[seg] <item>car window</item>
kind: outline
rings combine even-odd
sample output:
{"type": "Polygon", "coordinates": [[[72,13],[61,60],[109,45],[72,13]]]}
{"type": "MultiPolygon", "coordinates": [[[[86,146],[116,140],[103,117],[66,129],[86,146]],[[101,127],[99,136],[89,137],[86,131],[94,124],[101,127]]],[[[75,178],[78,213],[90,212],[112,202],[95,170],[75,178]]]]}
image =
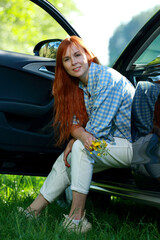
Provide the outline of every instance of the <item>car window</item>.
{"type": "Polygon", "coordinates": [[[35,45],[39,42],[43,40],[50,39],[56,39],[54,38],[62,39],[66,38],[68,35],[66,31],[47,13],[42,9],[34,3],[28,0],[29,1],[24,1],[23,6],[19,6],[16,2],[12,3],[8,2],[8,4],[0,7],[0,16],[1,22],[0,29],[1,33],[0,44],[0,50],[7,50],[16,52],[29,54],[33,55],[33,50],[35,45]]]}
{"type": "Polygon", "coordinates": [[[145,65],[149,63],[155,59],[159,56],[160,56],[160,35],[158,35],[154,40],[146,49],[141,55],[135,62],[136,66],[137,64],[141,64],[145,65]]]}

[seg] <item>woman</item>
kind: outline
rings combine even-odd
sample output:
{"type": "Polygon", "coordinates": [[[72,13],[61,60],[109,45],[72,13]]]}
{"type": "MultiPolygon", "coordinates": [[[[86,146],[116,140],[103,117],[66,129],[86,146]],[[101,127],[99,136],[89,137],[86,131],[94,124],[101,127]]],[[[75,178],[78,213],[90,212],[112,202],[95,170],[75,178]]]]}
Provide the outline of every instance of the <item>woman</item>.
{"type": "Polygon", "coordinates": [[[85,232],[91,229],[91,225],[85,217],[85,204],[91,181],[92,173],[115,167],[121,168],[130,166],[132,157],[131,130],[131,106],[134,93],[134,88],[127,79],[113,69],[106,67],[100,65],[98,60],[89,49],[85,46],[83,40],[75,36],[63,40],[58,49],[57,56],[57,61],[54,85],[53,89],[55,101],[55,119],[54,126],[60,125],[60,135],[57,144],[60,145],[71,136],[73,139],[69,142],[65,150],[56,161],[51,171],[43,185],[40,191],[40,194],[25,212],[38,215],[45,206],[52,202],[71,184],[73,198],[70,213],[65,218],[63,225],[68,231],[85,232]],[[107,143],[106,152],[109,152],[102,157],[97,155],[95,151],[90,154],[93,142],[97,139],[105,139],[107,143]]]}

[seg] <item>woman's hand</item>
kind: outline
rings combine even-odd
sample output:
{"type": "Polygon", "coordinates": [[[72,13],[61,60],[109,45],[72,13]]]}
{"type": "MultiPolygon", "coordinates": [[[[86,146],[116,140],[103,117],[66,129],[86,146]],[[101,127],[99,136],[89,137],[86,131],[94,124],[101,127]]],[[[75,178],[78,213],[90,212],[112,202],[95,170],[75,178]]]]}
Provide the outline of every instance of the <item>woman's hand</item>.
{"type": "Polygon", "coordinates": [[[71,139],[68,143],[64,151],[64,158],[65,166],[69,168],[70,166],[70,165],[67,160],[67,158],[72,149],[73,144],[75,140],[73,139],[71,139]]]}
{"type": "Polygon", "coordinates": [[[85,130],[83,127],[79,126],[73,125],[71,129],[71,134],[75,139],[79,139],[83,144],[85,148],[89,151],[91,151],[92,141],[95,141],[96,139],[92,134],[86,131],[85,130]]]}
{"type": "Polygon", "coordinates": [[[86,131],[82,133],[81,138],[82,139],[80,139],[85,147],[88,151],[91,151],[92,141],[95,141],[96,139],[93,135],[86,131]]]}

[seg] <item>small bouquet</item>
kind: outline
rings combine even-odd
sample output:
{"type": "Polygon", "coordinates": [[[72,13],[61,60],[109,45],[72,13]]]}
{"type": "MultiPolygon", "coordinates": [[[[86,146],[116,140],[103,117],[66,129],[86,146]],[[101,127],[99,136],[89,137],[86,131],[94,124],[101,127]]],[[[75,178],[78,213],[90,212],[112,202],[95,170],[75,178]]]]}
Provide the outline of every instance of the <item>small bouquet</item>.
{"type": "Polygon", "coordinates": [[[107,144],[105,140],[94,140],[96,141],[92,141],[92,145],[91,148],[90,146],[91,150],[90,154],[92,154],[92,151],[96,151],[97,152],[97,156],[107,155],[107,154],[109,150],[109,149],[106,148],[108,144],[107,144]]]}

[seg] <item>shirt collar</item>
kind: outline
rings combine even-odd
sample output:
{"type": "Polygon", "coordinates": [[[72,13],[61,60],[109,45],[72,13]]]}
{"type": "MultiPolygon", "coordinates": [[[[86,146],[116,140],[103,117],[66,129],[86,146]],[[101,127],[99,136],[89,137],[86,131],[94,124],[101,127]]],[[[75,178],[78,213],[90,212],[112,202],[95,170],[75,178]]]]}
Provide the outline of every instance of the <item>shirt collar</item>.
{"type": "Polygon", "coordinates": [[[88,78],[88,83],[86,87],[85,84],[80,81],[79,82],[79,89],[80,87],[83,91],[87,91],[91,94],[89,95],[92,95],[93,89],[97,86],[97,82],[96,78],[97,74],[100,70],[100,65],[93,62],[92,62],[89,69],[88,78]]]}

